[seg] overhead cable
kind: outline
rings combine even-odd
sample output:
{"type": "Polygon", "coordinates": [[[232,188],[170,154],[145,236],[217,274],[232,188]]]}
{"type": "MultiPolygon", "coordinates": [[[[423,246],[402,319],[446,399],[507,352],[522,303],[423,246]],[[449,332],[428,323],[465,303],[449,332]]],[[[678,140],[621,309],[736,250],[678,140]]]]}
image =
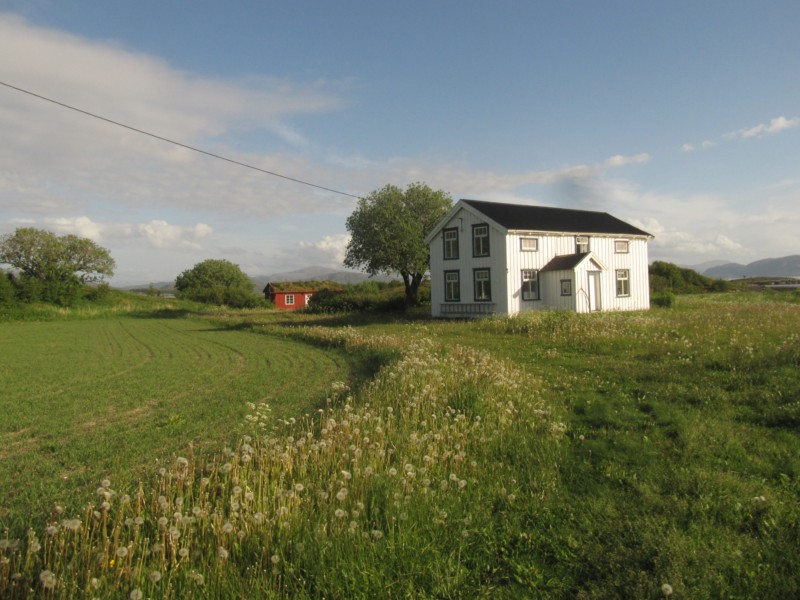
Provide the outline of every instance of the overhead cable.
{"type": "Polygon", "coordinates": [[[56,100],[4,82],[0,80],[0,85],[74,111],[138,133],[165,142],[223,161],[297,183],[330,192],[354,198],[361,199],[359,196],[299,179],[268,170],[201,149],[122,123],[56,100]]]}

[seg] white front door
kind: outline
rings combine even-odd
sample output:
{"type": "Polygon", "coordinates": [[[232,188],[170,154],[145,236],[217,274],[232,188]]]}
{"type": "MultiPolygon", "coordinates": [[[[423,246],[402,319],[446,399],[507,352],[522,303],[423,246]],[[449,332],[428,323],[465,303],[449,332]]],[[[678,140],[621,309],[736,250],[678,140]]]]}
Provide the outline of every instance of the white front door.
{"type": "Polygon", "coordinates": [[[589,310],[593,312],[602,310],[600,279],[600,271],[590,271],[588,274],[588,286],[589,306],[589,310]]]}

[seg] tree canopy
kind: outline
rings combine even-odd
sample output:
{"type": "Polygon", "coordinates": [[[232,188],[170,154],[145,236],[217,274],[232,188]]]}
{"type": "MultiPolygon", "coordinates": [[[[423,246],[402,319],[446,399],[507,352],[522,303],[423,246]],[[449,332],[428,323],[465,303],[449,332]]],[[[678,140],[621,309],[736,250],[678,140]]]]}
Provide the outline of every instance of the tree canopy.
{"type": "Polygon", "coordinates": [[[99,281],[112,275],[116,263],[108,251],[91,240],[74,235],[58,236],[51,232],[34,228],[19,228],[13,233],[0,237],[0,263],[10,265],[16,272],[12,277],[16,298],[23,302],[47,301],[68,306],[82,295],[82,285],[99,281]]]}
{"type": "Polygon", "coordinates": [[[257,302],[252,281],[238,266],[224,259],[207,259],[178,275],[175,285],[180,297],[201,302],[240,308],[256,306],[257,302]]]}
{"type": "Polygon", "coordinates": [[[407,186],[405,191],[394,185],[388,185],[360,199],[356,209],[347,221],[346,226],[351,235],[346,251],[344,265],[350,268],[361,268],[371,275],[400,273],[405,286],[407,305],[418,304],[418,289],[429,266],[429,248],[424,242],[425,237],[435,225],[452,208],[452,200],[449,194],[442,190],[434,190],[422,183],[414,183],[407,186]]]}
{"type": "Polygon", "coordinates": [[[91,240],[74,235],[57,236],[51,232],[34,228],[17,228],[14,234],[9,234],[0,238],[0,263],[8,264],[27,276],[46,282],[50,280],[62,280],[76,276],[82,284],[100,280],[107,276],[112,276],[115,263],[108,250],[101,247],[91,240]]]}

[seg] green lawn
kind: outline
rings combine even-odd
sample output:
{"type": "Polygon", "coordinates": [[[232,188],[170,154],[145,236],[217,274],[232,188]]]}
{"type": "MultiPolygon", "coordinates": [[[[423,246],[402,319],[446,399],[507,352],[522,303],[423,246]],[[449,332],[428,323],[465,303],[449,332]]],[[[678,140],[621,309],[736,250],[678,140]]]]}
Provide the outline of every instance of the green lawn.
{"type": "Polygon", "coordinates": [[[53,597],[120,597],[138,591],[149,597],[456,598],[785,598],[800,596],[800,304],[796,294],[738,294],[680,297],[673,308],[634,313],[576,315],[553,312],[471,322],[449,322],[413,317],[283,315],[274,312],[214,313],[195,319],[101,319],[0,325],[2,351],[17,347],[19,365],[1,372],[9,395],[2,399],[2,487],[7,507],[21,507],[34,528],[27,542],[5,541],[10,562],[0,562],[0,592],[18,598],[46,588],[53,597]],[[114,484],[85,512],[71,510],[38,525],[34,516],[60,498],[89,502],[104,475],[114,484]],[[190,440],[203,450],[206,457],[176,462],[190,440]],[[131,469],[143,474],[143,490],[125,483],[131,469]]]}
{"type": "Polygon", "coordinates": [[[54,505],[81,506],[101,479],[110,478],[117,484],[137,480],[180,454],[185,454],[191,442],[196,448],[218,450],[237,441],[248,403],[268,401],[276,411],[299,413],[316,409],[331,381],[348,377],[348,365],[340,356],[295,342],[212,327],[204,320],[123,317],[65,321],[0,323],[0,415],[0,528],[43,520],[54,505]]]}

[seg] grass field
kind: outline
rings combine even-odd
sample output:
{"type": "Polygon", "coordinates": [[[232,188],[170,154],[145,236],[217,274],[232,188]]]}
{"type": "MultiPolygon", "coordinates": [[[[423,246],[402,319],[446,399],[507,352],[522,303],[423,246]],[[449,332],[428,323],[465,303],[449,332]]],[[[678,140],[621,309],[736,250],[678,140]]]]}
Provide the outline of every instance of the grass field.
{"type": "Polygon", "coordinates": [[[180,453],[185,454],[190,443],[199,451],[209,448],[218,451],[223,445],[236,443],[249,402],[269,401],[276,411],[301,412],[315,409],[332,380],[348,378],[347,363],[334,353],[325,353],[303,344],[210,327],[207,321],[178,318],[100,318],[49,322],[0,323],[0,379],[3,391],[0,401],[0,528],[17,529],[30,518],[46,516],[55,504],[72,509],[85,505],[86,495],[102,478],[134,483],[180,453]]]}
{"type": "Polygon", "coordinates": [[[784,598],[800,596],[800,306],[796,295],[752,294],[681,297],[673,308],[637,313],[590,315],[547,313],[463,323],[414,318],[330,317],[268,313],[218,313],[178,319],[121,318],[0,325],[33,362],[42,355],[59,368],[32,388],[22,363],[9,381],[17,400],[4,405],[2,452],[13,451],[28,467],[10,475],[32,489],[21,509],[33,527],[28,533],[13,530],[0,546],[0,596],[92,597],[525,598],[784,598]],[[260,386],[276,369],[261,360],[289,344],[315,367],[260,386]],[[62,514],[45,515],[63,484],[52,480],[67,472],[74,504],[62,514]],[[128,390],[140,376],[143,389],[164,378],[160,405],[128,390]],[[326,404],[312,411],[319,394],[292,395],[315,382],[328,391],[326,404]],[[150,466],[139,489],[113,468],[122,463],[122,473],[150,466]],[[128,445],[114,457],[104,456],[112,438],[128,445]],[[96,462],[105,465],[82,476],[69,474],[96,462]],[[105,370],[85,364],[100,355],[108,358],[105,370]],[[179,454],[190,439],[204,452],[179,454]],[[203,393],[213,408],[191,401],[203,393]],[[170,430],[170,414],[186,415],[170,430]],[[93,443],[80,430],[100,433],[93,443]],[[230,450],[214,449],[236,438],[230,450]],[[345,382],[354,367],[361,376],[345,382]]]}

